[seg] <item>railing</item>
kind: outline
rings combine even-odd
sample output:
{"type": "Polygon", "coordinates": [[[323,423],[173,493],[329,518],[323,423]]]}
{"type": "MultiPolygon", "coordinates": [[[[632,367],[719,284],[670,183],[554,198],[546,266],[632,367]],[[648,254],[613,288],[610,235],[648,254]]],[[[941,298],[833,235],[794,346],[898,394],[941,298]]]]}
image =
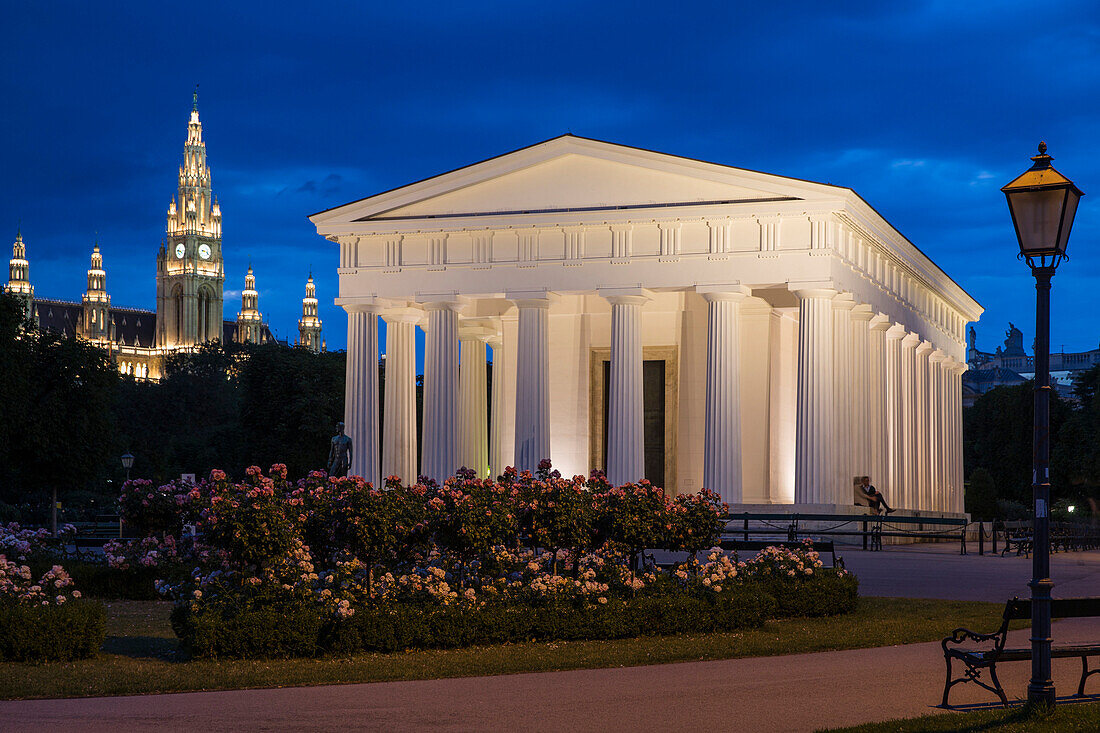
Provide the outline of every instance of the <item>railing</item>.
{"type": "MultiPolygon", "coordinates": [[[[986,539],[990,540],[992,554],[998,554],[999,536],[1002,556],[1013,550],[1019,555],[1029,556],[1033,548],[1033,520],[1016,520],[1010,521],[994,520],[990,522],[976,521],[979,555],[984,555],[986,539]],[[986,533],[985,526],[988,522],[990,530],[986,533]]],[[[1100,548],[1100,526],[1079,522],[1050,522],[1050,552],[1082,551],[1100,548]]]]}
{"type": "Polygon", "coordinates": [[[916,540],[925,539],[951,540],[960,542],[960,554],[967,554],[966,534],[968,522],[965,518],[836,514],[790,513],[734,513],[727,516],[724,536],[741,538],[746,542],[754,535],[785,535],[787,542],[824,537],[856,537],[862,540],[863,550],[882,550],[882,537],[906,538],[916,540]],[[813,523],[815,527],[805,527],[806,523],[813,523]],[[832,525],[821,528],[820,524],[832,525]]]}

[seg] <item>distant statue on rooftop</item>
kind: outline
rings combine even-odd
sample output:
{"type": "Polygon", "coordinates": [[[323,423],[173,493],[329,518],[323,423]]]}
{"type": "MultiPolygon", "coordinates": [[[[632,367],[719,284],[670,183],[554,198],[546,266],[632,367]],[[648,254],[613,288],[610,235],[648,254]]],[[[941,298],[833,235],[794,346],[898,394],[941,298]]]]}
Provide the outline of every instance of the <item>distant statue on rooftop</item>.
{"type": "Polygon", "coordinates": [[[345,426],[343,422],[337,422],[337,435],[332,438],[328,463],[328,474],[331,476],[346,477],[350,468],[350,463],[352,455],[352,441],[344,432],[345,426]]]}
{"type": "Polygon", "coordinates": [[[1006,331],[1006,338],[1004,342],[1004,356],[1025,356],[1026,354],[1023,348],[1023,334],[1015,325],[1010,322],[1008,331],[1006,331]]]}

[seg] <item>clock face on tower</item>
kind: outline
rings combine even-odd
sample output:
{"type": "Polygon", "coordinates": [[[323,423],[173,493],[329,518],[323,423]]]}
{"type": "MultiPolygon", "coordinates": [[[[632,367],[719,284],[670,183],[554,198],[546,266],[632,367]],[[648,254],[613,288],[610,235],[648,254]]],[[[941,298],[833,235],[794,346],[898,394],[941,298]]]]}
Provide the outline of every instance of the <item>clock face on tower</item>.
{"type": "Polygon", "coordinates": [[[184,255],[185,251],[185,246],[182,242],[176,245],[175,251],[176,257],[182,259],[184,255]]]}
{"type": "Polygon", "coordinates": [[[201,258],[205,260],[210,258],[211,254],[211,250],[208,244],[201,244],[198,250],[201,258]]]}

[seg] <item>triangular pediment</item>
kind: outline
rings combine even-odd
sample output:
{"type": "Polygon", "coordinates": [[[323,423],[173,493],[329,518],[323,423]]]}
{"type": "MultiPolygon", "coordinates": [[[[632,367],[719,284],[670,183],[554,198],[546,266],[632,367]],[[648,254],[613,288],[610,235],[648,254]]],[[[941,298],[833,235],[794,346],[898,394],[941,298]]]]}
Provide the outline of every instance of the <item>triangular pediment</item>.
{"type": "Polygon", "coordinates": [[[695,204],[811,199],[837,195],[836,187],[705,162],[578,137],[564,136],[310,216],[319,228],[367,222],[593,210],[683,206],[695,204]]]}

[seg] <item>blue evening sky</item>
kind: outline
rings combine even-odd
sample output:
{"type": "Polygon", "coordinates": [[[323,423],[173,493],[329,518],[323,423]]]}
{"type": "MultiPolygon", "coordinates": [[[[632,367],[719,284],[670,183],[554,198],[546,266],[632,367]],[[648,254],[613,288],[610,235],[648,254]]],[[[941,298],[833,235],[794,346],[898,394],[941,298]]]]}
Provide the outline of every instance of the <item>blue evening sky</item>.
{"type": "Polygon", "coordinates": [[[681,155],[853,187],[988,309],[978,326],[979,346],[992,351],[1010,320],[1022,329],[1029,349],[1034,331],[1033,280],[1021,262],[1000,187],[1025,169],[1039,139],[1047,140],[1056,165],[1086,192],[1069,247],[1072,253],[1054,281],[1052,348],[1096,349],[1100,334],[1094,309],[1100,268],[1100,4],[1089,2],[881,2],[670,3],[512,2],[477,3],[85,3],[5,3],[0,86],[0,240],[8,247],[21,220],[37,294],[79,301],[93,239],[98,231],[114,304],[154,308],[156,253],[175,186],[193,87],[200,82],[200,109],[216,193],[222,204],[227,265],[226,317],[235,318],[248,259],[255,267],[262,312],[280,337],[295,337],[307,269],[313,265],[328,348],[344,348],[346,317],[335,305],[337,250],[313,231],[308,214],[567,132],[681,155]]]}

